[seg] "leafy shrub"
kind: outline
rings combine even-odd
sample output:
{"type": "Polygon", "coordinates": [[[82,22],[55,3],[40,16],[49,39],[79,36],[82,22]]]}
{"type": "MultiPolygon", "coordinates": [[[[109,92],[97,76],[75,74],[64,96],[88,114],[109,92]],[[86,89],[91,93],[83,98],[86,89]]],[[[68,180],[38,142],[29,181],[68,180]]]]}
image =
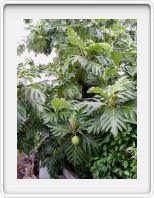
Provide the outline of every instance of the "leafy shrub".
{"type": "Polygon", "coordinates": [[[109,179],[115,178],[115,179],[119,178],[123,179],[128,178],[133,178],[133,179],[137,178],[136,161],[136,133],[132,133],[131,127],[129,132],[125,132],[119,135],[118,134],[114,140],[111,134],[105,134],[102,143],[101,141],[102,149],[102,153],[101,157],[97,157],[92,159],[89,165],[90,171],[92,172],[93,178],[100,179],[100,178],[109,179]]]}

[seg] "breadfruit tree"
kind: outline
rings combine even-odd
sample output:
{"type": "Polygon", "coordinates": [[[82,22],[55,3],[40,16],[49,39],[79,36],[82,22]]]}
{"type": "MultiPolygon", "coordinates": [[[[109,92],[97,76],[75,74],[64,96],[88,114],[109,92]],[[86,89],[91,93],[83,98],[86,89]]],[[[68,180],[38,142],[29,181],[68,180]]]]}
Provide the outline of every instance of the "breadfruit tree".
{"type": "Polygon", "coordinates": [[[27,33],[27,37],[18,44],[17,53],[19,57],[26,49],[29,52],[34,52],[37,57],[41,54],[51,57],[51,61],[47,64],[36,64],[32,59],[28,58],[17,66],[17,72],[18,81],[17,88],[17,105],[18,117],[17,124],[18,146],[19,150],[29,154],[33,151],[37,151],[42,166],[47,166],[52,178],[58,178],[64,167],[72,171],[79,178],[99,178],[103,179],[108,178],[118,179],[133,178],[137,178],[137,116],[136,111],[137,103],[137,73],[136,20],[130,19],[121,20],[115,19],[47,19],[42,19],[35,23],[30,19],[24,19],[25,26],[27,33]],[[57,56],[52,57],[53,51],[57,56]],[[35,80],[40,77],[40,81],[35,80]]]}

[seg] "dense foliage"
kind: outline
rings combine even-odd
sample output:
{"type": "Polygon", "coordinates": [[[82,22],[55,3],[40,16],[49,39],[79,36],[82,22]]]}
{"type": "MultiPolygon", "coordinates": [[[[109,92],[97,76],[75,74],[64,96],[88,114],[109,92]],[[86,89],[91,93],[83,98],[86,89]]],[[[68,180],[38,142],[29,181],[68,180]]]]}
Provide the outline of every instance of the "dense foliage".
{"type": "Polygon", "coordinates": [[[137,178],[137,121],[136,108],[137,74],[136,70],[137,64],[136,33],[136,20],[98,19],[70,20],[39,20],[36,25],[31,19],[25,19],[25,26],[27,33],[26,39],[20,42],[17,49],[18,56],[26,50],[34,52],[37,55],[44,54],[50,57],[54,50],[56,56],[46,65],[35,65],[34,61],[28,58],[23,62],[19,64],[17,69],[18,83],[17,87],[18,105],[18,149],[28,154],[34,150],[38,152],[42,166],[47,166],[52,178],[58,178],[64,167],[74,172],[75,175],[80,178],[123,178],[137,178]],[[36,83],[36,78],[41,78],[42,74],[46,77],[36,83]],[[54,76],[54,80],[50,78],[54,76]]]}

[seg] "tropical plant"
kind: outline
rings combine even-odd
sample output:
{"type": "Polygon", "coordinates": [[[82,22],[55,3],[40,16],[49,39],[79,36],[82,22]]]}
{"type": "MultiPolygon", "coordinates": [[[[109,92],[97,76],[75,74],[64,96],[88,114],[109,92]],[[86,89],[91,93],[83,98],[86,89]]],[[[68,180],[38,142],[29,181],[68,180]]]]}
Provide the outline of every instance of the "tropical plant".
{"type": "Polygon", "coordinates": [[[37,151],[42,165],[48,168],[51,177],[58,178],[64,167],[70,169],[78,178],[133,178],[137,177],[137,115],[136,111],[137,105],[137,70],[136,29],[137,27],[136,20],[130,19],[121,20],[113,19],[42,19],[35,23],[30,19],[24,19],[27,32],[27,38],[18,44],[17,52],[19,56],[26,50],[34,52],[36,56],[42,53],[50,57],[53,52],[57,55],[46,65],[36,65],[34,61],[28,58],[23,62],[18,65],[17,69],[18,85],[17,83],[18,111],[18,120],[17,124],[18,140],[18,149],[28,154],[35,150],[37,151]],[[36,81],[39,77],[40,81],[36,81]]]}

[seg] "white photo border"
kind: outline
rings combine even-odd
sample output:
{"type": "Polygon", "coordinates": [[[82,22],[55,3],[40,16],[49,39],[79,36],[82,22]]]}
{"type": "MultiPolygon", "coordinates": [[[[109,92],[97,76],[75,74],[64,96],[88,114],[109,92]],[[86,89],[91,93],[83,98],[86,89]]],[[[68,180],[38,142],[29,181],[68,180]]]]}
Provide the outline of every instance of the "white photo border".
{"type": "Polygon", "coordinates": [[[99,0],[93,1],[95,0],[89,1],[91,0],[83,1],[64,1],[66,0],[61,1],[57,0],[58,1],[20,1],[22,2],[16,1],[4,1],[1,7],[1,60],[1,179],[1,191],[3,196],[12,197],[65,197],[129,197],[151,197],[153,193],[153,174],[154,176],[153,169],[153,148],[154,150],[153,141],[153,117],[154,119],[153,112],[154,108],[153,104],[154,98],[153,85],[154,81],[153,56],[153,32],[153,3],[150,1],[115,1],[117,0],[112,1],[108,0],[109,1],[97,1],[99,0]],[[96,5],[100,4],[105,5],[110,5],[114,4],[121,5],[148,5],[151,10],[150,14],[151,14],[150,20],[151,18],[151,44],[150,49],[151,53],[151,68],[150,66],[151,72],[151,95],[151,112],[149,112],[151,115],[151,135],[151,154],[150,158],[151,160],[151,171],[150,169],[151,177],[151,188],[149,192],[145,194],[114,194],[116,195],[110,194],[25,194],[6,194],[4,191],[4,174],[3,176],[4,166],[3,162],[4,156],[4,146],[3,142],[4,138],[3,133],[4,127],[3,122],[4,124],[4,118],[3,120],[4,113],[3,109],[4,101],[3,95],[4,91],[4,60],[4,52],[3,54],[4,45],[3,41],[4,37],[3,27],[4,23],[4,7],[7,5],[45,5],[49,4],[52,5],[56,4],[58,5],[65,4],[67,5],[72,4],[70,5],[79,4],[81,5],[86,4],[91,4],[96,5]]]}

